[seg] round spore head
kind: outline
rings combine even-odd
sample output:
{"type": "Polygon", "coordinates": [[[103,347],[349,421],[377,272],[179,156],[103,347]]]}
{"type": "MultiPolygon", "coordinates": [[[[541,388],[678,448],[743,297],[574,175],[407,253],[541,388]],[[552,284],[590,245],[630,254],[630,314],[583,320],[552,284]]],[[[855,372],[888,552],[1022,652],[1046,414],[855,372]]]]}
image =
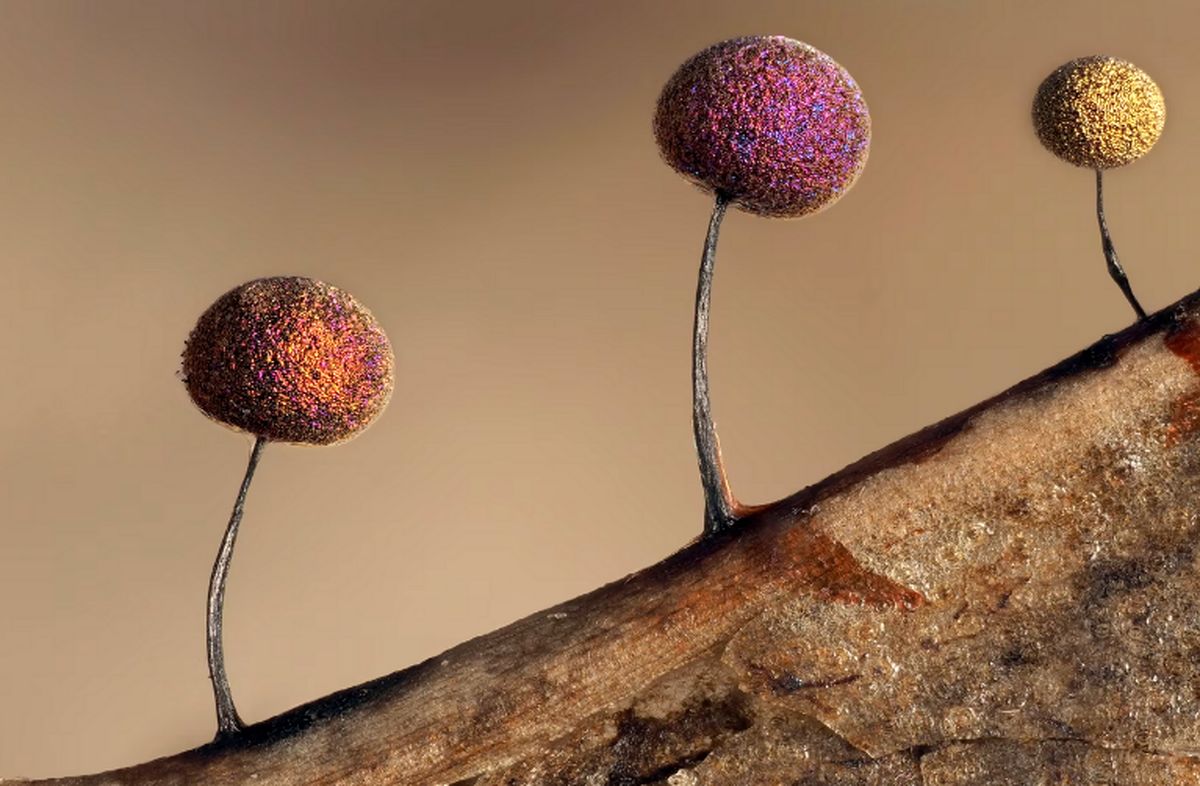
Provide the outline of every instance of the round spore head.
{"type": "Polygon", "coordinates": [[[656,140],[665,162],[703,189],[724,196],[746,211],[771,217],[798,217],[813,213],[835,202],[852,186],[866,163],[870,139],[870,116],[860,90],[850,74],[829,56],[808,45],[788,38],[756,36],[732,39],[711,46],[686,61],[668,81],[659,99],[653,125],[656,140]]]}
{"type": "Polygon", "coordinates": [[[188,338],[183,352],[182,375],[191,398],[206,415],[230,426],[273,441],[325,445],[348,440],[366,428],[385,408],[393,387],[394,356],[389,341],[372,314],[347,292],[324,283],[299,276],[256,279],[227,292],[203,313],[188,338]]]}
{"type": "Polygon", "coordinates": [[[1092,56],[1074,60],[1058,68],[1042,82],[1034,98],[1032,113],[1035,130],[1042,144],[1059,158],[1078,166],[1094,169],[1105,169],[1122,166],[1148,153],[1160,136],[1165,122],[1165,103],[1160,89],[1146,73],[1129,62],[1106,56],[1092,56]]]}

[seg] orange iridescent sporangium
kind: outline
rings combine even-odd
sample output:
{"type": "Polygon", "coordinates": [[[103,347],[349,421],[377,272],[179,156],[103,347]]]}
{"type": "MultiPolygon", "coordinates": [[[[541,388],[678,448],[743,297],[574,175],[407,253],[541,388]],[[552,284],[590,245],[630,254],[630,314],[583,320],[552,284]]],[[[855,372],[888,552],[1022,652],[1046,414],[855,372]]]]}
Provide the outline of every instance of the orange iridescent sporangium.
{"type": "Polygon", "coordinates": [[[388,339],[370,312],[345,291],[315,280],[298,277],[275,277],[250,281],[223,295],[201,316],[188,339],[183,355],[183,375],[189,394],[201,410],[218,421],[272,441],[324,445],[348,440],[367,427],[386,405],[392,391],[394,358],[388,339]]]}

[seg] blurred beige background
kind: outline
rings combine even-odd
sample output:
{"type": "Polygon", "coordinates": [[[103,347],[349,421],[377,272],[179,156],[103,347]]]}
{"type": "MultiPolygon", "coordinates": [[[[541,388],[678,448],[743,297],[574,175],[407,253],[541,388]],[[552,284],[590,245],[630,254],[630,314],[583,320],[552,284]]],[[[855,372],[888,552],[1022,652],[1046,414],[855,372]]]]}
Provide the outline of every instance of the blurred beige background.
{"type": "Polygon", "coordinates": [[[395,343],[400,379],[388,413],[359,440],[333,449],[269,448],[252,492],[227,595],[227,654],[235,697],[248,721],[410,664],[662,558],[699,532],[701,505],[689,424],[689,350],[694,276],[710,203],[659,162],[648,127],[659,87],[681,61],[706,44],[742,33],[781,33],[833,54],[863,86],[875,123],[866,175],[833,210],[793,223],[732,214],[722,236],[713,313],[712,395],[734,488],[746,502],[789,494],[888,442],[992,394],[1131,321],[1132,314],[1102,268],[1089,173],[1058,162],[1036,144],[1028,116],[1034,88],[1057,64],[1084,54],[1109,53],[1135,61],[1159,81],[1169,102],[1165,135],[1151,155],[1107,178],[1110,227],[1139,297],[1154,311],[1196,287],[1195,183],[1200,179],[1200,52],[1193,39],[1200,12],[1193,2],[611,2],[98,3],[0,2],[0,360],[0,776],[70,774],[125,765],[205,742],[215,728],[202,639],[205,583],[251,441],[208,422],[191,406],[175,373],[183,340],[200,311],[231,286],[265,274],[305,274],[344,286],[373,308],[395,343]]]}

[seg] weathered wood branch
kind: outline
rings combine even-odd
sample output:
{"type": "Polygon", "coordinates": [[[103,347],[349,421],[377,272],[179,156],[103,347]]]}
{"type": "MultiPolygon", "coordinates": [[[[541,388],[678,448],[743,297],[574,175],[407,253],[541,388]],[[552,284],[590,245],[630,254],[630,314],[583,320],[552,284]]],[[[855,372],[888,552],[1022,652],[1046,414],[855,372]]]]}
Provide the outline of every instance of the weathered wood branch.
{"type": "Polygon", "coordinates": [[[1197,572],[1200,498],[1200,301],[1198,293],[994,398],[867,457],[815,486],[759,510],[734,531],[692,544],[658,565],[381,679],[325,697],[249,728],[242,737],[114,772],[41,784],[472,784],[851,784],[1200,783],[1200,576],[1197,572]]]}

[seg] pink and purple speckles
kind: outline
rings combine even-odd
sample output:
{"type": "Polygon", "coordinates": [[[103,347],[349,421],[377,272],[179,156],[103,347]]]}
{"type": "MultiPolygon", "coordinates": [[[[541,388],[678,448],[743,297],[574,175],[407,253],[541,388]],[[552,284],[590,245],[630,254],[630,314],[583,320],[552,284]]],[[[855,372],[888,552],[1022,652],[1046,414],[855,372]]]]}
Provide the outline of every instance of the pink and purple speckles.
{"type": "Polygon", "coordinates": [[[345,291],[316,280],[298,277],[278,277],[253,280],[224,294],[201,316],[185,344],[182,372],[188,393],[200,409],[214,419],[272,441],[326,445],[350,439],[368,426],[384,409],[392,391],[394,358],[389,340],[370,312],[345,291]]]}
{"type": "Polygon", "coordinates": [[[654,120],[654,135],[665,160],[675,169],[705,190],[726,196],[744,210],[764,216],[797,217],[813,213],[835,202],[855,182],[866,162],[870,138],[870,119],[867,107],[855,80],[833,59],[809,45],[786,37],[742,37],[715,44],[686,61],[666,84],[659,99],[654,120]]]}

